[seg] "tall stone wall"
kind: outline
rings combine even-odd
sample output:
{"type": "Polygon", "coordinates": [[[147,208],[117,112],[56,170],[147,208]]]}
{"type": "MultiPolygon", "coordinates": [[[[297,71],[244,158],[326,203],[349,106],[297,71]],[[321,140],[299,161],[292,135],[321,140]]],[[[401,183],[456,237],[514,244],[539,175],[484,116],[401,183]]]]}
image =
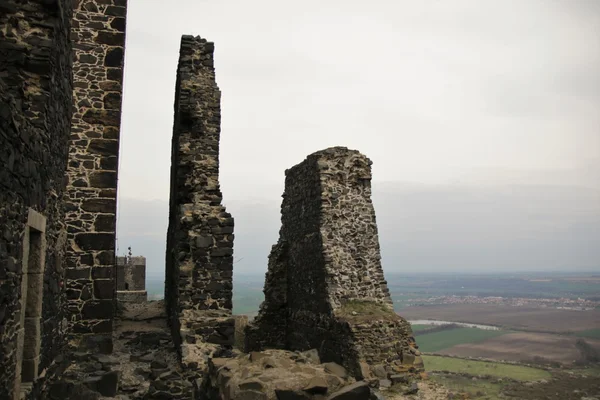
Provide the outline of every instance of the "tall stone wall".
{"type": "Polygon", "coordinates": [[[334,147],[309,155],[305,161],[286,171],[285,191],[282,204],[282,224],[279,241],[271,251],[265,285],[265,299],[255,320],[247,329],[247,349],[281,348],[295,350],[318,349],[322,360],[340,362],[357,376],[365,376],[365,365],[380,365],[393,366],[397,372],[406,370],[419,371],[422,366],[410,326],[404,319],[395,314],[381,265],[375,212],[371,200],[371,161],[359,152],[342,147],[334,147]]]}
{"type": "Polygon", "coordinates": [[[0,399],[19,398],[20,389],[31,389],[32,383],[37,383],[42,379],[37,379],[59,353],[64,342],[65,293],[63,288],[66,236],[63,201],[71,112],[71,44],[69,37],[71,10],[69,1],[27,1],[3,0],[0,4],[0,399]]]}
{"type": "Polygon", "coordinates": [[[92,336],[94,346],[99,345],[103,351],[110,351],[110,346],[115,296],[115,240],[117,177],[126,15],[126,0],[75,0],[71,36],[74,42],[74,80],[72,125],[68,169],[68,199],[66,220],[68,228],[68,258],[67,281],[70,316],[73,333],[92,336]]]}
{"type": "Polygon", "coordinates": [[[180,55],[177,74],[171,168],[170,214],[167,242],[165,300],[174,342],[179,348],[183,364],[194,368],[198,367],[197,352],[215,352],[222,346],[233,346],[234,320],[232,316],[233,219],[222,204],[222,196],[219,185],[220,92],[215,81],[213,58],[214,45],[199,37],[183,36],[181,40],[180,55]],[[202,350],[202,344],[208,345],[202,350]]]}

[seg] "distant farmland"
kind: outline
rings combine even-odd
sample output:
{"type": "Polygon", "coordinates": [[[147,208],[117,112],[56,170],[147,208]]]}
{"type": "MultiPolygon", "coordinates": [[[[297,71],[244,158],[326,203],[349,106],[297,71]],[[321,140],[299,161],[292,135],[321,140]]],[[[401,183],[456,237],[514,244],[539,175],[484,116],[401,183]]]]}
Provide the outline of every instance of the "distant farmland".
{"type": "MultiPolygon", "coordinates": [[[[432,346],[437,353],[460,357],[479,357],[500,360],[524,362],[530,362],[538,360],[544,360],[557,362],[565,364],[569,364],[575,361],[580,361],[584,358],[575,344],[578,337],[529,332],[513,332],[493,337],[477,342],[470,342],[464,341],[455,345],[441,348],[442,340],[438,346],[432,346]]],[[[600,340],[586,339],[589,344],[598,351],[600,351],[600,340]]],[[[421,341],[419,336],[417,342],[421,348],[421,341]]]]}
{"type": "Polygon", "coordinates": [[[570,333],[600,329],[600,310],[581,311],[565,310],[549,308],[519,307],[491,305],[485,304],[449,304],[447,305],[415,306],[402,309],[399,314],[408,320],[429,319],[473,323],[498,326],[508,329],[542,332],[565,333],[570,333]]]}
{"type": "Polygon", "coordinates": [[[506,331],[498,330],[486,330],[474,328],[458,328],[454,329],[419,335],[417,338],[417,343],[421,351],[428,352],[437,352],[441,350],[447,349],[460,344],[468,344],[482,342],[492,338],[506,334],[506,331]]]}

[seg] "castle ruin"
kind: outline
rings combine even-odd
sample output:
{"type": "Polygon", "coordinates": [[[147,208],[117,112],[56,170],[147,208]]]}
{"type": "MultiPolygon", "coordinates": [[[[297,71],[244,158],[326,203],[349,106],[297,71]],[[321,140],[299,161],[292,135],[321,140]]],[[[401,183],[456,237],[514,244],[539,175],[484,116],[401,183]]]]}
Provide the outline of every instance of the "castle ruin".
{"type": "Polygon", "coordinates": [[[388,287],[383,275],[375,214],[371,199],[371,161],[359,152],[342,147],[333,147],[309,155],[306,160],[286,171],[285,190],[281,207],[282,221],[279,240],[270,253],[264,291],[265,299],[255,320],[247,329],[247,350],[274,348],[304,351],[316,347],[322,360],[338,362],[357,376],[366,376],[365,366],[384,365],[401,372],[422,370],[422,363],[408,322],[394,313],[388,287]]]}
{"type": "Polygon", "coordinates": [[[144,257],[122,258],[115,255],[117,183],[127,0],[5,0],[0,5],[0,355],[0,399],[95,399],[120,395],[133,399],[213,399],[336,398],[351,393],[358,399],[368,399],[377,385],[374,375],[383,379],[403,371],[414,374],[423,368],[408,323],[394,314],[381,267],[374,211],[370,199],[370,161],[358,152],[336,147],[316,153],[286,172],[280,239],[271,252],[265,288],[265,300],[256,321],[245,329],[232,315],[233,219],[223,206],[219,183],[220,92],[215,82],[213,44],[199,37],[182,36],[175,97],[171,179],[164,302],[146,302],[144,257]],[[250,355],[234,348],[234,343],[244,343],[250,355]]]}

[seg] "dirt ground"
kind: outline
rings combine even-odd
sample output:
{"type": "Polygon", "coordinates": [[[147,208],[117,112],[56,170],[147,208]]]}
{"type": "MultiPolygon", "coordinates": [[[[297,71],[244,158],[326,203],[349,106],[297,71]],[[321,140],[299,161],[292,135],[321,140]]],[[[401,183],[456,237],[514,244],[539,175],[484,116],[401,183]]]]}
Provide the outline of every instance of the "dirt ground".
{"type": "Polygon", "coordinates": [[[553,309],[549,308],[521,307],[502,306],[483,304],[451,304],[447,305],[422,306],[408,307],[398,313],[408,320],[421,319],[432,319],[450,321],[475,323],[500,326],[511,329],[559,333],[573,332],[600,328],[600,310],[581,311],[553,309]]]}
{"type": "MultiPolygon", "coordinates": [[[[457,345],[439,352],[441,354],[463,357],[480,357],[498,360],[529,362],[538,357],[566,364],[582,359],[580,352],[575,345],[577,338],[559,335],[527,332],[516,332],[492,338],[482,342],[457,345]]],[[[590,345],[600,351],[600,340],[585,339],[590,345]]]]}

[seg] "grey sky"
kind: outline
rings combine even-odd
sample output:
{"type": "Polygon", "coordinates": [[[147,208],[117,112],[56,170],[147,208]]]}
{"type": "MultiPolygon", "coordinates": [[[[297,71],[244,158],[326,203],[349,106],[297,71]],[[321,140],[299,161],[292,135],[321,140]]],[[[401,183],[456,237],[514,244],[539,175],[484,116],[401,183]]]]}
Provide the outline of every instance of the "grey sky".
{"type": "MultiPolygon", "coordinates": [[[[196,33],[215,43],[216,79],[222,91],[221,182],[226,204],[236,218],[236,257],[242,257],[251,236],[265,235],[264,267],[269,246],[277,237],[279,204],[285,169],[301,161],[308,153],[337,144],[360,150],[373,160],[375,202],[397,204],[397,218],[407,219],[393,230],[381,226],[384,258],[434,268],[509,264],[514,268],[541,268],[568,255],[574,264],[600,266],[600,254],[592,249],[600,243],[600,2],[596,0],[541,0],[365,1],[340,0],[291,2],[271,0],[172,1],[129,0],[119,195],[122,199],[167,201],[174,90],[180,35],[196,33]],[[259,220],[245,225],[249,201],[276,210],[267,212],[275,227],[261,228],[259,220]],[[497,221],[510,221],[533,201],[543,204],[543,224],[525,219],[518,224],[504,225],[497,221]],[[429,226],[427,233],[386,249],[383,242],[407,236],[417,225],[429,226]],[[406,199],[413,193],[433,197],[434,215],[406,199]],[[444,200],[460,191],[462,222],[453,217],[457,209],[444,200]],[[455,230],[480,236],[477,242],[459,244],[455,230]],[[529,237],[525,242],[499,241],[508,232],[529,237]],[[555,240],[566,246],[560,255],[548,252],[555,240]],[[587,219],[572,222],[575,214],[585,207],[587,219]],[[480,213],[478,224],[470,223],[469,210],[480,213]],[[479,196],[479,206],[469,206],[469,196],[479,196]],[[377,182],[388,182],[395,190],[386,192],[377,182]],[[484,204],[502,203],[494,209],[484,204]],[[554,204],[552,213],[544,203],[554,204]],[[486,219],[486,210],[495,215],[486,219]]],[[[159,224],[149,234],[164,237],[165,215],[154,214],[143,216],[159,224]]],[[[137,230],[123,225],[127,217],[119,213],[119,237],[137,230]]],[[[247,268],[242,260],[236,266],[247,268]]]]}

